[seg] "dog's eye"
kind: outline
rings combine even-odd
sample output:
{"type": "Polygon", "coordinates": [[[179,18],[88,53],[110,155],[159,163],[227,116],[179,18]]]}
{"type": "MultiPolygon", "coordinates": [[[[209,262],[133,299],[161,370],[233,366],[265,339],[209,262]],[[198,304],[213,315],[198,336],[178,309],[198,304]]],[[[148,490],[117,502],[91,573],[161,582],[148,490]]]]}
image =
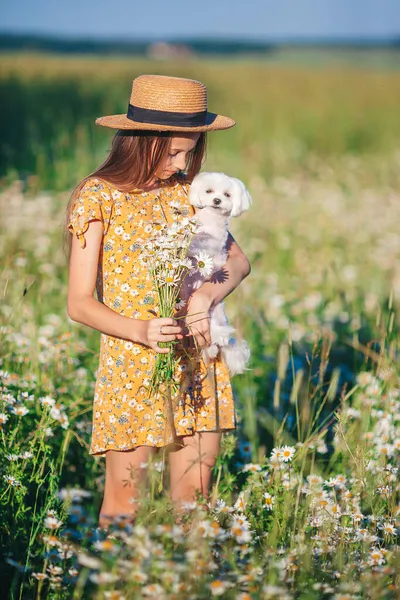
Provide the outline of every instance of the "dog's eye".
{"type": "Polygon", "coordinates": [[[206,192],[207,194],[212,193],[213,190],[211,189],[207,189],[206,192]]]}
{"type": "Polygon", "coordinates": [[[229,192],[225,192],[225,194],[224,195],[229,198],[231,197],[231,194],[229,192]]]}

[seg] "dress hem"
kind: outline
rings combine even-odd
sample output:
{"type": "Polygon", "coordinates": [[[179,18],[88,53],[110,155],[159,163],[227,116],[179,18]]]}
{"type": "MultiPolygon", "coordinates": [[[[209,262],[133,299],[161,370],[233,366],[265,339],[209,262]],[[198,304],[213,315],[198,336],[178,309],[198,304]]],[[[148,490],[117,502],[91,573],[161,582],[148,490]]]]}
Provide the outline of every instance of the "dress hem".
{"type": "MultiPolygon", "coordinates": [[[[139,447],[165,448],[175,443],[175,439],[165,444],[138,444],[134,446],[125,448],[122,449],[114,445],[100,450],[94,451],[90,450],[88,455],[95,456],[103,456],[109,451],[116,451],[123,452],[133,450],[139,447]]],[[[238,426],[229,427],[216,429],[198,429],[192,432],[192,434],[187,433],[182,435],[176,437],[178,438],[185,437],[191,435],[193,435],[198,432],[218,432],[222,433],[228,431],[236,430],[238,426]]]]}

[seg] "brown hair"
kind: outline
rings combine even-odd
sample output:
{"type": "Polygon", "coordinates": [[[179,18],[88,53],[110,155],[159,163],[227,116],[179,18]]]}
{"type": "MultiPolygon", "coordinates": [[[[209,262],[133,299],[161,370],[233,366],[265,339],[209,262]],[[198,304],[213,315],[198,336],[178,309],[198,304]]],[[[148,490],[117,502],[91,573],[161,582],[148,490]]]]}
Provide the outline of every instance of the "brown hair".
{"type": "MultiPolygon", "coordinates": [[[[97,169],[82,180],[73,190],[66,209],[64,227],[64,250],[68,261],[71,249],[72,235],[68,228],[69,219],[72,206],[81,189],[87,180],[93,177],[102,179],[121,191],[127,193],[148,183],[152,178],[159,167],[166,161],[171,142],[171,136],[180,134],[173,131],[158,132],[155,136],[154,131],[142,130],[118,130],[113,139],[110,152],[104,163],[97,169]]],[[[190,153],[186,168],[186,181],[191,182],[195,175],[199,172],[205,157],[206,147],[206,132],[201,132],[194,148],[190,153]]]]}

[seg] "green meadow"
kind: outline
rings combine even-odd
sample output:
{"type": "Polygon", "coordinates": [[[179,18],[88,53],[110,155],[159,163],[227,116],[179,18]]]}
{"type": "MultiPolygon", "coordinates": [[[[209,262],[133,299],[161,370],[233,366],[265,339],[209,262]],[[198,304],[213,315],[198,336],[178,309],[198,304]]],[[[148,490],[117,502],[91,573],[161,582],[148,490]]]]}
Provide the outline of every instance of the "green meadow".
{"type": "Polygon", "coordinates": [[[0,54],[0,285],[1,295],[0,518],[2,587],[11,599],[198,599],[214,597],[242,600],[275,599],[396,600],[400,593],[400,478],[399,304],[400,294],[400,76],[394,54],[295,54],[291,51],[269,59],[158,61],[119,57],[0,54]],[[91,412],[99,348],[99,333],[69,320],[66,309],[67,263],[62,244],[64,211],[73,187],[104,160],[112,140],[112,131],[93,125],[97,116],[126,112],[132,79],[143,72],[199,78],[209,89],[209,108],[237,119],[234,129],[209,134],[205,170],[221,171],[244,180],[254,200],[249,211],[230,223],[234,237],[251,261],[252,273],[225,301],[230,320],[252,348],[251,370],[233,379],[239,421],[236,433],[225,435],[214,475],[208,511],[199,503],[188,506],[183,524],[175,525],[161,455],[148,467],[149,485],[142,493],[138,517],[133,527],[117,521],[110,536],[96,526],[104,482],[104,459],[89,457],[91,412]]]}

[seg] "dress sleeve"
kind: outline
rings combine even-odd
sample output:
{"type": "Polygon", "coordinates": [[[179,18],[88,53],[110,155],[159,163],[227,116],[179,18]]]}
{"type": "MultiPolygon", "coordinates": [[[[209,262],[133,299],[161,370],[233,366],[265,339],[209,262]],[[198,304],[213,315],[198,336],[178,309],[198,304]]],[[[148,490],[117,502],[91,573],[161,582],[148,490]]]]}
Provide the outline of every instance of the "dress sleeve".
{"type": "Polygon", "coordinates": [[[103,225],[103,236],[107,231],[111,220],[113,205],[113,200],[111,191],[107,185],[101,180],[92,178],[86,181],[72,204],[69,216],[68,230],[77,237],[82,248],[87,244],[84,235],[88,228],[90,221],[97,220],[101,221],[103,225]]]}

